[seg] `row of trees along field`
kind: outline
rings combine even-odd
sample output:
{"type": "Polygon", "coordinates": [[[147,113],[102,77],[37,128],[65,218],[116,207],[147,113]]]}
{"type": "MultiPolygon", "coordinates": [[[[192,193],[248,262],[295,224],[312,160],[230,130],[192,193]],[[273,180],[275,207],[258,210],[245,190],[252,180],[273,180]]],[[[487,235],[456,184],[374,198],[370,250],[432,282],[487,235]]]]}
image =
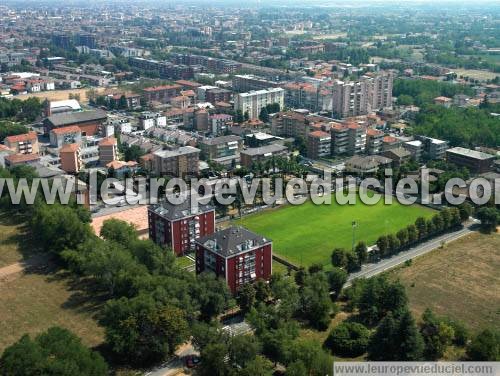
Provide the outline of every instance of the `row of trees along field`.
{"type": "MultiPolygon", "coordinates": [[[[149,240],[139,240],[135,229],[126,223],[116,220],[105,221],[99,238],[91,231],[89,211],[77,205],[48,205],[39,201],[34,205],[13,206],[2,196],[0,203],[3,210],[12,210],[25,215],[36,240],[44,252],[51,254],[63,268],[67,268],[77,278],[84,279],[94,298],[104,304],[99,314],[101,324],[105,330],[104,353],[107,361],[118,364],[148,367],[170,357],[176,348],[190,338],[201,354],[201,363],[196,371],[202,375],[228,376],[237,375],[272,375],[275,365],[279,363],[286,368],[286,375],[320,375],[330,372],[333,355],[364,354],[374,360],[414,360],[440,358],[444,349],[451,344],[465,344],[468,357],[475,360],[498,360],[500,337],[494,331],[485,331],[472,338],[461,325],[447,319],[437,318],[428,312],[418,326],[408,309],[406,293],[401,285],[381,277],[357,281],[342,293],[342,288],[347,278],[347,271],[337,267],[327,272],[317,265],[295,272],[292,278],[275,273],[269,283],[259,281],[242,289],[234,301],[224,281],[206,273],[197,276],[179,268],[172,253],[164,250],[149,240]],[[229,335],[221,326],[218,317],[237,304],[254,330],[254,335],[229,335]],[[343,299],[350,318],[335,329],[324,344],[300,337],[300,330],[325,331],[340,309],[338,299],[343,299]]],[[[0,367],[11,375],[39,374],[50,375],[107,375],[108,369],[100,355],[83,347],[77,338],[67,331],[55,328],[32,339],[26,335],[5,351],[0,360],[0,367]],[[48,341],[54,342],[53,346],[43,346],[48,341]]],[[[23,167],[12,171],[0,170],[0,175],[31,179],[37,175],[30,167],[23,167]]]]}

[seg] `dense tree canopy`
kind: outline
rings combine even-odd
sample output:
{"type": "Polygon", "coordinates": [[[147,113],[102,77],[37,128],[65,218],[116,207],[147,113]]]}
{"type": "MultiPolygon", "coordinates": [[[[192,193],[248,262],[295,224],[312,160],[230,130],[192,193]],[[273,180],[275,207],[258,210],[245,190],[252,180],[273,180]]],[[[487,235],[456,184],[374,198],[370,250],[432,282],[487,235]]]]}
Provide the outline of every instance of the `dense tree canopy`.
{"type": "Polygon", "coordinates": [[[0,360],[0,372],[2,375],[17,376],[34,376],[38,375],[55,376],[72,376],[77,375],[100,376],[108,375],[108,368],[104,360],[98,353],[94,352],[83,346],[79,338],[67,330],[59,327],[52,327],[32,340],[28,335],[24,335],[20,340],[6,349],[3,354],[0,360]]]}
{"type": "Polygon", "coordinates": [[[416,116],[414,132],[432,137],[449,141],[451,146],[459,146],[471,148],[479,145],[484,146],[497,147],[500,143],[500,123],[497,118],[490,115],[489,111],[476,108],[464,108],[456,107],[446,108],[442,106],[433,105],[425,108],[416,116]]]}

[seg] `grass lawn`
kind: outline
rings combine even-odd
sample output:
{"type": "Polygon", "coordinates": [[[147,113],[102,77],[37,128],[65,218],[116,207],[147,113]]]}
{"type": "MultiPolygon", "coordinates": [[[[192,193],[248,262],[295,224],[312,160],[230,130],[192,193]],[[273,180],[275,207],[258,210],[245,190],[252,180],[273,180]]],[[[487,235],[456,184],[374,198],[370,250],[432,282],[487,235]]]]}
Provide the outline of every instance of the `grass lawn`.
{"type": "Polygon", "coordinates": [[[272,272],[275,273],[279,273],[285,275],[287,275],[288,271],[288,268],[284,265],[274,260],[272,262],[272,272]]]}
{"type": "Polygon", "coordinates": [[[75,290],[68,278],[60,274],[45,275],[39,274],[14,275],[8,281],[0,281],[0,334],[0,353],[8,346],[17,341],[23,334],[28,333],[33,335],[44,331],[48,328],[55,325],[69,329],[79,336],[87,346],[95,346],[101,344],[103,340],[103,329],[99,327],[94,317],[97,307],[87,303],[89,301],[84,293],[75,290]]]}
{"type": "MultiPolygon", "coordinates": [[[[103,330],[98,326],[94,316],[101,303],[97,303],[94,297],[90,296],[79,288],[78,284],[74,283],[65,272],[50,272],[49,274],[19,273],[7,276],[0,280],[0,355],[5,348],[18,340],[23,334],[27,333],[35,335],[54,325],[62,326],[72,331],[81,338],[86,345],[95,346],[103,342],[103,330]]],[[[0,268],[20,261],[31,256],[36,250],[27,232],[21,219],[0,213],[0,268]]]]}
{"type": "Polygon", "coordinates": [[[446,245],[444,248],[436,250],[414,260],[409,267],[401,267],[389,273],[390,278],[399,278],[406,288],[409,298],[411,308],[418,319],[426,308],[430,308],[439,315],[446,315],[464,322],[467,327],[475,331],[488,327],[500,328],[500,234],[487,235],[475,233],[446,245]]]}
{"type": "Polygon", "coordinates": [[[176,259],[179,266],[179,267],[184,268],[188,267],[194,264],[194,261],[186,256],[181,256],[183,257],[179,257],[176,259]]]}
{"type": "Polygon", "coordinates": [[[315,205],[310,201],[298,206],[289,205],[273,210],[269,210],[246,217],[235,222],[248,228],[273,240],[273,252],[298,265],[310,265],[314,263],[329,265],[331,251],[336,247],[344,247],[350,249],[352,244],[352,221],[359,223],[355,231],[355,241],[365,240],[369,245],[373,244],[381,234],[395,232],[413,222],[418,216],[430,217],[435,211],[419,205],[407,206],[401,205],[394,199],[392,205],[384,205],[383,199],[376,205],[371,206],[365,205],[358,200],[356,205],[337,205],[332,197],[332,205],[315,205]]]}
{"type": "Polygon", "coordinates": [[[484,70],[466,69],[462,69],[456,68],[458,69],[453,69],[454,72],[460,77],[460,76],[469,77],[473,79],[482,80],[484,81],[490,79],[494,79],[498,74],[493,72],[484,70]]]}
{"type": "Polygon", "coordinates": [[[33,243],[28,232],[26,231],[25,224],[21,218],[4,213],[0,213],[0,268],[13,264],[20,261],[24,258],[29,258],[32,254],[36,253],[36,247],[33,243]]]}

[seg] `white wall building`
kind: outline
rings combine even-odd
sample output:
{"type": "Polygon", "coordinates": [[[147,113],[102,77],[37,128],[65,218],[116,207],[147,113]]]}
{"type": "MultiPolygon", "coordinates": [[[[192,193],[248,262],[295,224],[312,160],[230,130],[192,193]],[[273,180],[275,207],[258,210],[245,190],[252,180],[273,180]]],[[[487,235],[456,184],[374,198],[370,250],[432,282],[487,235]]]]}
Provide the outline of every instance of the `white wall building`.
{"type": "Polygon", "coordinates": [[[277,103],[280,105],[281,110],[284,106],[285,91],[281,88],[269,88],[271,89],[253,91],[237,94],[234,100],[234,105],[235,111],[241,111],[242,114],[248,113],[250,119],[258,119],[261,109],[270,104],[277,103]]]}

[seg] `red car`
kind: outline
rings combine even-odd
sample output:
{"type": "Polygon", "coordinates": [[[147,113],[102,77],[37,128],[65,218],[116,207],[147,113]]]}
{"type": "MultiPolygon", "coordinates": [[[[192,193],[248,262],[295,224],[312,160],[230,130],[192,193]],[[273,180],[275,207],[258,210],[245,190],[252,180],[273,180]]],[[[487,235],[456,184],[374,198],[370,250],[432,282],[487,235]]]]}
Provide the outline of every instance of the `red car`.
{"type": "Polygon", "coordinates": [[[198,356],[194,355],[188,355],[187,357],[186,355],[185,361],[186,367],[190,368],[194,368],[195,367],[200,363],[200,359],[198,356]]]}

